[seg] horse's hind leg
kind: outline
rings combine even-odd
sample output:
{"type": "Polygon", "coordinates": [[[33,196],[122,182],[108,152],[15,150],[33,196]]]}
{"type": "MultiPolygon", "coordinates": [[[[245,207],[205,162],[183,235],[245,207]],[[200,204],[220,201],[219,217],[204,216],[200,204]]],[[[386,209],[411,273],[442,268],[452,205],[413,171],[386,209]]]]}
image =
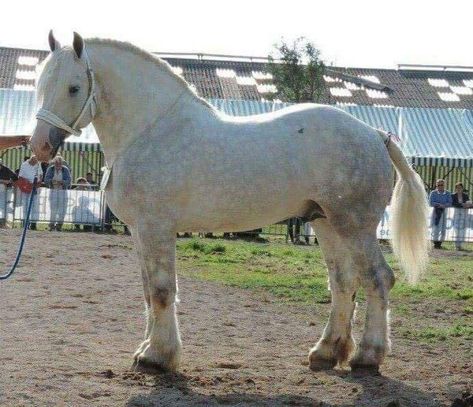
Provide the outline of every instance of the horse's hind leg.
{"type": "Polygon", "coordinates": [[[391,288],[393,287],[395,279],[392,270],[386,262],[381,252],[375,235],[358,240],[359,246],[354,252],[354,262],[360,277],[361,283],[366,293],[367,303],[367,307],[365,323],[363,335],[355,356],[351,359],[350,364],[353,369],[360,368],[378,369],[390,347],[388,316],[388,295],[391,288]]]}
{"type": "Polygon", "coordinates": [[[338,363],[342,365],[346,362],[354,348],[354,341],[351,333],[352,323],[355,307],[355,296],[358,283],[358,278],[352,267],[352,257],[346,245],[326,219],[318,219],[312,223],[314,228],[328,268],[330,286],[332,298],[332,307],[329,319],[321,338],[309,354],[310,367],[312,370],[331,369],[338,363]]]}

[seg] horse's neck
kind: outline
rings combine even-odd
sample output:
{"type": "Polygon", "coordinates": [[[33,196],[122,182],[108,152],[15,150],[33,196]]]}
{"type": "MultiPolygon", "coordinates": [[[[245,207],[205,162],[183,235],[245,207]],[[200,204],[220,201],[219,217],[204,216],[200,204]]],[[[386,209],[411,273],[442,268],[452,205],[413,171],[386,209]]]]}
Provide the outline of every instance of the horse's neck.
{"type": "Polygon", "coordinates": [[[92,67],[95,73],[98,89],[98,99],[97,114],[93,123],[103,147],[107,162],[110,166],[120,154],[138,137],[150,131],[158,120],[162,119],[170,109],[174,111],[180,108],[178,104],[184,100],[188,103],[194,96],[190,90],[171,74],[157,66],[153,61],[149,61],[132,52],[101,44],[91,44],[88,49],[92,67]]]}

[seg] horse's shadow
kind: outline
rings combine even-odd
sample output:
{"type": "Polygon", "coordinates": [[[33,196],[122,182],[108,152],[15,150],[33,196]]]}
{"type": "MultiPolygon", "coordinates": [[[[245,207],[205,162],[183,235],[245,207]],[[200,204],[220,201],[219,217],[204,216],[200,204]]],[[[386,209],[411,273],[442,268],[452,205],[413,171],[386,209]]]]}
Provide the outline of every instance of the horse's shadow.
{"type": "Polygon", "coordinates": [[[251,392],[246,389],[240,390],[236,387],[225,394],[217,393],[217,386],[213,392],[212,381],[201,383],[194,377],[183,374],[161,374],[154,377],[154,386],[150,392],[132,396],[127,403],[127,407],[175,406],[272,406],[350,407],[348,406],[382,407],[410,406],[435,407],[443,405],[433,393],[428,393],[399,381],[378,374],[376,375],[334,370],[328,373],[351,383],[361,385],[362,389],[355,398],[348,396],[346,402],[335,402],[325,401],[331,398],[330,387],[326,387],[326,392],[312,396],[301,396],[299,392],[272,395],[259,392],[251,392]],[[199,392],[199,387],[207,388],[206,392],[199,392]]]}
{"type": "Polygon", "coordinates": [[[405,406],[414,407],[436,407],[444,405],[437,398],[436,394],[423,391],[416,387],[407,384],[401,381],[390,378],[379,373],[375,373],[367,371],[355,371],[333,370],[326,372],[330,375],[336,376],[342,379],[346,382],[356,385],[361,385],[362,391],[357,393],[357,397],[349,403],[335,404],[333,406],[341,407],[358,406],[401,407],[405,406]]]}

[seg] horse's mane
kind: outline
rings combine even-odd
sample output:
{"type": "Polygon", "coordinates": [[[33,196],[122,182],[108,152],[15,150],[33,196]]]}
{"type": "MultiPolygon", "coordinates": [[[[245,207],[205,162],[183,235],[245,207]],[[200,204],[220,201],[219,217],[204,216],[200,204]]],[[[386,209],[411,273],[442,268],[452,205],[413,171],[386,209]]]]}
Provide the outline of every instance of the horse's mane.
{"type": "Polygon", "coordinates": [[[169,63],[150,53],[130,43],[111,39],[93,38],[89,38],[84,40],[86,44],[97,45],[112,46],[121,50],[127,51],[134,54],[139,57],[154,64],[159,69],[175,78],[176,81],[181,85],[183,89],[187,89],[197,98],[199,102],[214,110],[213,106],[204,99],[198,95],[194,89],[190,87],[188,83],[180,76],[175,73],[169,63]]]}

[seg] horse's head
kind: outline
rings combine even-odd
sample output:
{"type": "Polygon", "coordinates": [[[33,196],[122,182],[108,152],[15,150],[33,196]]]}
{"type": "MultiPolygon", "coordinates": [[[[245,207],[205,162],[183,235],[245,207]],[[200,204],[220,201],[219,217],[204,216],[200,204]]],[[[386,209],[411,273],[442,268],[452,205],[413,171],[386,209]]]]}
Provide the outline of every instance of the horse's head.
{"type": "Polygon", "coordinates": [[[37,100],[39,109],[36,117],[37,123],[31,139],[31,146],[34,152],[41,161],[45,161],[55,155],[58,149],[70,134],[80,135],[80,130],[91,122],[95,114],[96,103],[95,96],[95,81],[93,72],[91,68],[84,42],[80,35],[74,33],[73,47],[62,47],[54,37],[52,31],[49,34],[49,42],[51,53],[44,63],[42,71],[37,82],[37,100]]]}

